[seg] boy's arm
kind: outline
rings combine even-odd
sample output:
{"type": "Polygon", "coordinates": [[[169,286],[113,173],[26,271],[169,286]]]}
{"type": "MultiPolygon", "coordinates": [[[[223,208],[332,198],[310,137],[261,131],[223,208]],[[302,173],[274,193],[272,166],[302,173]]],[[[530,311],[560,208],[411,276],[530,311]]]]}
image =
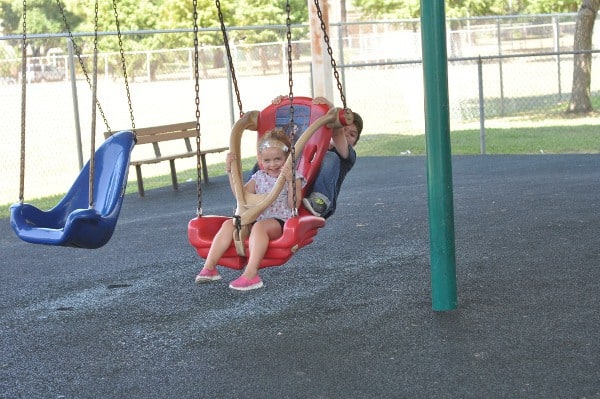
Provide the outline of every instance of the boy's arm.
{"type": "MultiPolygon", "coordinates": [[[[349,155],[348,143],[344,133],[343,127],[332,130],[332,144],[343,159],[346,159],[349,155]]],[[[331,102],[324,97],[316,97],[312,100],[314,104],[326,104],[330,109],[334,106],[331,102]]]]}
{"type": "Polygon", "coordinates": [[[349,154],[349,144],[344,133],[344,128],[342,127],[333,130],[332,137],[332,141],[333,145],[341,157],[344,159],[348,158],[349,154]]]}

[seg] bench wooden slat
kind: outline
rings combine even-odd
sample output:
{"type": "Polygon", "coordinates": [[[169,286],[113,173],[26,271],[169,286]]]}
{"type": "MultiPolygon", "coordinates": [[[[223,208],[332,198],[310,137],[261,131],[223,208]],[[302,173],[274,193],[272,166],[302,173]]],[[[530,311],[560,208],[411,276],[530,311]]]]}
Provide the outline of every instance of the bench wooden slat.
{"type": "MultiPolygon", "coordinates": [[[[152,144],[154,149],[155,157],[137,160],[131,160],[130,165],[136,168],[136,173],[139,195],[144,196],[143,180],[141,170],[141,165],[146,164],[153,164],[165,161],[169,161],[173,189],[178,190],[178,185],[175,164],[175,159],[187,158],[192,157],[197,155],[197,151],[192,149],[190,138],[196,137],[196,121],[149,127],[136,129],[136,146],[146,144],[152,144]],[[185,145],[186,152],[176,154],[162,155],[158,143],[174,140],[182,140],[185,145]]],[[[208,183],[208,174],[205,154],[217,153],[227,151],[229,147],[219,147],[200,151],[200,155],[204,181],[208,183]]],[[[109,137],[112,133],[104,132],[105,139],[109,137]]]]}
{"type": "Polygon", "coordinates": [[[229,150],[229,147],[219,147],[221,148],[216,148],[205,150],[201,150],[201,154],[218,153],[223,152],[229,150]]]}
{"type": "MultiPolygon", "coordinates": [[[[150,158],[132,161],[129,163],[132,165],[150,164],[157,163],[164,161],[172,160],[180,158],[185,158],[194,156],[198,155],[196,151],[189,152],[158,157],[150,158]]],[[[205,151],[201,149],[201,156],[211,153],[215,153],[227,151],[230,148],[226,147],[211,149],[205,151]]]]}
{"type": "Polygon", "coordinates": [[[136,129],[137,144],[144,144],[156,142],[168,141],[187,138],[196,138],[196,131],[174,131],[170,132],[156,133],[149,135],[140,135],[136,129]]]}
{"type": "MultiPolygon", "coordinates": [[[[136,128],[136,137],[138,138],[138,142],[141,137],[148,136],[161,135],[165,134],[167,135],[176,132],[185,132],[185,136],[181,137],[196,137],[196,132],[195,130],[196,126],[196,122],[183,122],[185,123],[180,123],[157,126],[141,128],[136,128]]],[[[107,138],[114,132],[104,132],[104,137],[107,138]]],[[[121,129],[124,130],[132,130],[130,129],[121,129]]],[[[146,142],[152,142],[151,140],[146,142]]]]}
{"type": "Polygon", "coordinates": [[[136,134],[141,136],[148,135],[158,134],[162,133],[178,131],[187,130],[192,130],[195,134],[196,122],[183,122],[185,123],[180,123],[149,127],[140,128],[136,129],[136,134]]]}

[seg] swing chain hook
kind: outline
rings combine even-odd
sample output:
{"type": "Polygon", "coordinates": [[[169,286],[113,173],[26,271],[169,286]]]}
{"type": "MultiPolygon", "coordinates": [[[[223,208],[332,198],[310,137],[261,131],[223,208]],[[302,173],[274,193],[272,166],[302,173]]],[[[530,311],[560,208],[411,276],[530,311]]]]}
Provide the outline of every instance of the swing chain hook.
{"type": "Polygon", "coordinates": [[[241,220],[241,216],[236,214],[233,217],[234,221],[234,225],[236,230],[238,233],[241,231],[242,227],[241,220]]]}

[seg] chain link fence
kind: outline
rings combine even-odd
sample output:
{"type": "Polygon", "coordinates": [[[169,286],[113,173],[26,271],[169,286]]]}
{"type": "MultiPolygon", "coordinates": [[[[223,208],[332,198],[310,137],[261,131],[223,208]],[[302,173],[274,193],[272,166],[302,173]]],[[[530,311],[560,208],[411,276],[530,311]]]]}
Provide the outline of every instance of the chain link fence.
{"type": "MultiPolygon", "coordinates": [[[[553,112],[570,98],[573,68],[573,42],[576,14],[561,14],[448,20],[448,65],[451,125],[453,129],[475,124],[482,118],[504,117],[517,114],[553,112]]],[[[93,38],[90,34],[74,34],[76,49],[70,48],[68,34],[30,36],[28,42],[45,56],[28,56],[26,95],[26,198],[65,192],[80,170],[77,143],[81,136],[84,162],[90,157],[92,97],[84,69],[91,79],[93,38]]],[[[331,25],[329,36],[349,107],[360,113],[365,121],[365,134],[424,134],[424,123],[420,20],[366,22],[331,25]]],[[[101,33],[98,39],[97,96],[106,120],[98,113],[96,143],[103,141],[103,131],[131,128],[128,103],[131,98],[136,128],[195,120],[194,49],[176,43],[193,43],[192,31],[122,32],[129,93],[127,93],[119,51],[115,51],[115,33],[101,33]]],[[[231,28],[228,35],[244,111],[265,108],[276,95],[288,93],[286,26],[269,27],[231,28]],[[274,38],[268,43],[248,44],[249,38],[264,37],[274,38]]],[[[22,36],[0,36],[0,110],[4,143],[0,148],[0,204],[18,200],[22,101],[20,48],[22,36]]],[[[203,148],[228,146],[230,128],[239,115],[224,47],[205,44],[199,48],[201,144],[203,148]]],[[[312,96],[311,46],[307,26],[293,26],[293,89],[296,96],[312,96]]],[[[201,42],[214,42],[221,32],[217,29],[201,29],[201,42]]],[[[165,174],[164,165],[149,166],[144,175],[165,174]]],[[[600,80],[592,74],[591,96],[599,96],[600,80]]],[[[195,168],[195,160],[180,160],[179,170],[195,168]]],[[[598,37],[594,36],[593,66],[598,64],[598,37]]],[[[222,162],[223,154],[212,157],[209,162],[222,162]]],[[[248,137],[247,146],[253,148],[253,139],[248,137]]],[[[341,106],[338,94],[332,101],[341,106]]]]}

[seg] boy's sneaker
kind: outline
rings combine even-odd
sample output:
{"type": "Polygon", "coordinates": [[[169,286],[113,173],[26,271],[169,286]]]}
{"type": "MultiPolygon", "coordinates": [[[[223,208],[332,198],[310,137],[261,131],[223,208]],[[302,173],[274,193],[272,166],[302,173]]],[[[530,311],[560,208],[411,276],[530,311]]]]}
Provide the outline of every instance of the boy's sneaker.
{"type": "Polygon", "coordinates": [[[202,283],[219,280],[221,277],[216,268],[212,269],[203,268],[198,274],[195,279],[195,283],[199,284],[202,283]]]}
{"type": "Polygon", "coordinates": [[[317,192],[313,192],[307,198],[303,198],[302,202],[306,208],[309,212],[316,216],[322,217],[326,214],[329,209],[330,205],[329,199],[322,194],[317,192]]]}
{"type": "Polygon", "coordinates": [[[242,291],[246,291],[256,289],[263,287],[263,283],[260,277],[257,275],[251,279],[245,278],[247,277],[241,276],[235,280],[230,283],[229,288],[236,290],[242,291]]]}

